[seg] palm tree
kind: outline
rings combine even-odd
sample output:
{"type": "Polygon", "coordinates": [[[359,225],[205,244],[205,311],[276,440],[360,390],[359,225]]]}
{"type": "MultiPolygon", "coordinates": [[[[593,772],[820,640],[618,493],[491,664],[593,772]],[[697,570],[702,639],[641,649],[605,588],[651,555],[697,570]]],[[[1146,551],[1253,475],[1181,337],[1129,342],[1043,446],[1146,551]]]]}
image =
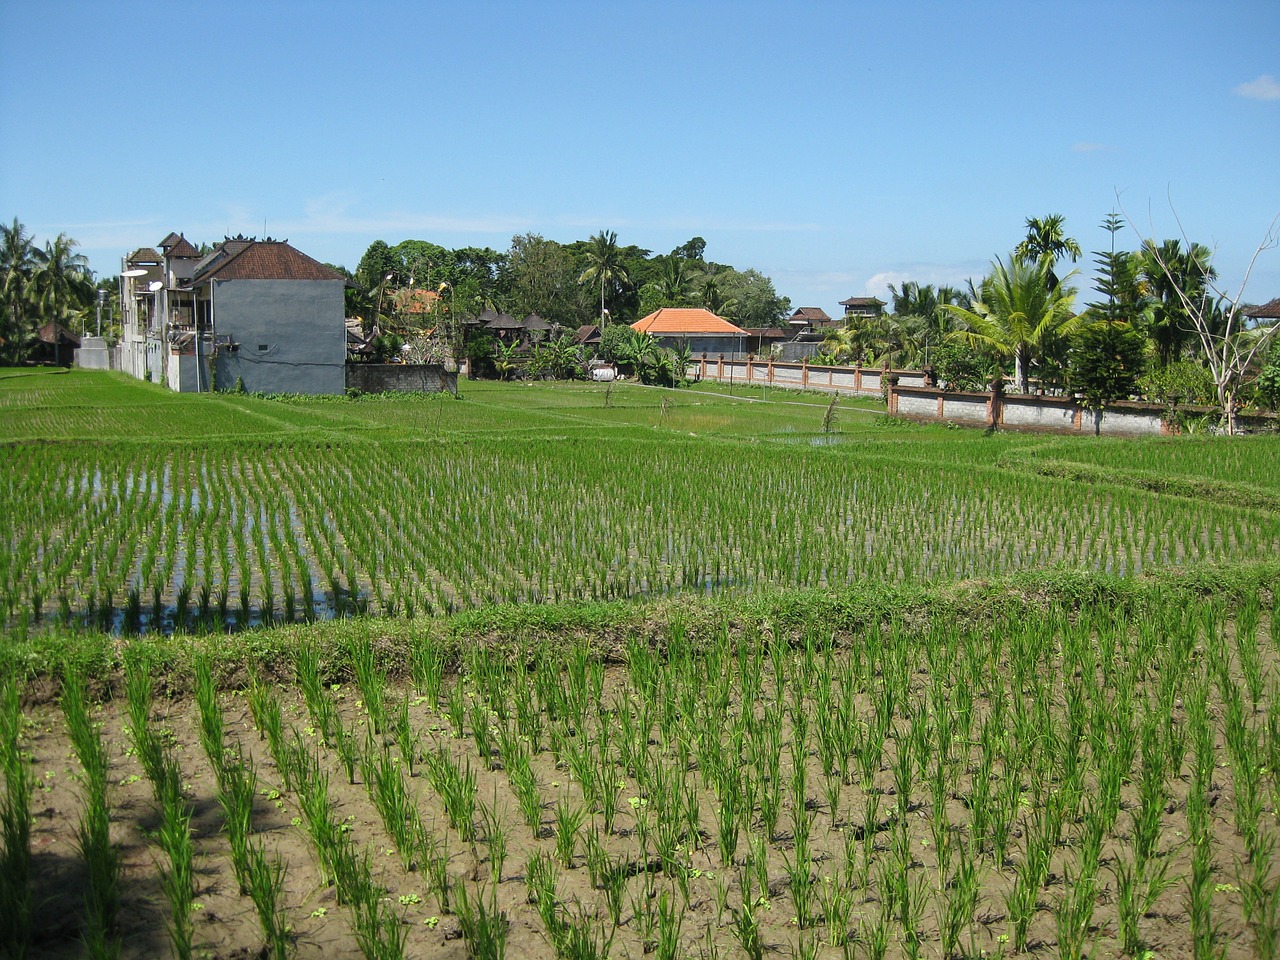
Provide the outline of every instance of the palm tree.
{"type": "Polygon", "coordinates": [[[822,353],[837,363],[844,363],[859,360],[863,352],[863,331],[851,323],[845,323],[838,327],[829,328],[824,335],[821,347],[822,353]]]}
{"type": "Polygon", "coordinates": [[[661,272],[656,283],[663,300],[667,306],[679,306],[687,303],[692,299],[693,275],[687,268],[689,260],[679,257],[670,255],[661,259],[661,272]]]}
{"type": "Polygon", "coordinates": [[[35,279],[43,314],[56,322],[78,315],[93,301],[94,290],[87,258],[75,252],[76,242],[61,232],[54,240],[46,243],[44,250],[37,255],[37,268],[35,279]]]}
{"type": "Polygon", "coordinates": [[[11,226],[0,225],[0,303],[3,307],[3,314],[0,318],[0,362],[17,363],[24,359],[34,345],[37,335],[34,321],[37,305],[36,290],[33,278],[37,268],[37,249],[31,236],[27,234],[23,225],[15,218],[11,226]]]}
{"type": "Polygon", "coordinates": [[[991,273],[982,283],[971,309],[947,304],[944,309],[968,328],[947,334],[947,340],[973,348],[990,350],[1000,356],[1014,358],[1016,379],[1023,393],[1029,392],[1030,365],[1053,338],[1069,335],[1084,324],[1084,320],[1073,313],[1075,291],[1060,281],[1050,286],[1048,280],[1054,261],[1047,255],[1030,265],[1014,257],[1007,266],[999,257],[993,262],[991,273]]]}
{"type": "Polygon", "coordinates": [[[592,236],[589,241],[590,245],[586,252],[588,265],[579,278],[579,283],[584,284],[590,281],[598,281],[600,291],[600,318],[602,330],[605,323],[606,314],[605,305],[605,293],[606,285],[615,286],[628,283],[629,279],[617,241],[616,231],[606,231],[602,229],[598,234],[592,236]]]}
{"type": "Polygon", "coordinates": [[[1137,255],[1143,292],[1152,300],[1146,333],[1156,346],[1159,363],[1163,367],[1178,359],[1186,345],[1195,334],[1179,290],[1193,303],[1205,299],[1209,284],[1218,277],[1210,261],[1212,254],[1208,247],[1193,242],[1184,251],[1179,240],[1171,239],[1157,245],[1151,240],[1144,241],[1143,248],[1137,255]]]}
{"type": "Polygon", "coordinates": [[[702,284],[701,291],[701,299],[703,308],[718,316],[727,318],[731,316],[737,305],[736,299],[728,296],[722,291],[714,274],[707,274],[702,284]]]}
{"type": "Polygon", "coordinates": [[[1052,268],[1056,262],[1066,256],[1074,263],[1082,256],[1082,250],[1077,241],[1064,235],[1064,215],[1054,214],[1043,218],[1027,218],[1026,223],[1027,237],[1015,247],[1014,258],[1021,263],[1029,265],[1037,262],[1047,256],[1051,258],[1050,267],[1046,275],[1047,290],[1059,285],[1059,281],[1052,268]]]}
{"type": "Polygon", "coordinates": [[[897,359],[909,364],[919,362],[927,357],[929,347],[938,345],[952,328],[952,318],[944,308],[948,305],[963,304],[963,298],[960,290],[944,285],[935,289],[931,284],[920,285],[917,281],[905,281],[899,290],[894,284],[889,284],[893,305],[893,314],[885,319],[887,340],[896,345],[896,351],[901,354],[897,359]]]}

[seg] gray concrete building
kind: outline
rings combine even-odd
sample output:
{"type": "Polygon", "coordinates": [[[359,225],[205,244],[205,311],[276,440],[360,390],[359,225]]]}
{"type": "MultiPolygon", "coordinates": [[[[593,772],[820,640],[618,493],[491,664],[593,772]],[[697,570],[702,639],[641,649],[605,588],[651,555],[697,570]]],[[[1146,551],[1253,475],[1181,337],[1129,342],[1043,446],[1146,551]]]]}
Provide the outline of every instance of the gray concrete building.
{"type": "MultiPolygon", "coordinates": [[[[211,340],[213,376],[217,389],[229,389],[238,383],[247,391],[278,393],[339,394],[345,391],[346,333],[344,317],[344,277],[283,241],[236,238],[226,240],[196,265],[190,285],[201,330],[211,340]]],[[[207,338],[196,337],[196,345],[207,338]]]]}

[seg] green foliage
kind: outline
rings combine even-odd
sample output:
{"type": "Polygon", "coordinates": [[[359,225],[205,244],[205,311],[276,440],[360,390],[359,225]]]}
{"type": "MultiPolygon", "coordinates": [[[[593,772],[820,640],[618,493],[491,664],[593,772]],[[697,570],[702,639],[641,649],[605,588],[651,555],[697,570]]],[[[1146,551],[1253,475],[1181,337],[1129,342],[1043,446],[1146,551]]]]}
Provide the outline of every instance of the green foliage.
{"type": "Polygon", "coordinates": [[[1209,371],[1200,364],[1189,361],[1176,361],[1151,369],[1139,379],[1139,386],[1144,396],[1162,404],[1185,404],[1200,405],[1216,403],[1216,389],[1209,371]]]}
{"type": "Polygon", "coordinates": [[[931,353],[931,362],[935,369],[939,380],[948,390],[965,391],[985,391],[992,378],[999,373],[999,366],[993,359],[960,344],[944,343],[931,353]]]}
{"type": "Polygon", "coordinates": [[[1268,360],[1262,369],[1255,383],[1256,394],[1261,403],[1273,411],[1280,411],[1280,342],[1272,346],[1268,360]]]}
{"type": "Polygon", "coordinates": [[[1084,407],[1099,411],[1115,400],[1128,398],[1137,391],[1139,380],[1145,368],[1145,346],[1142,337],[1126,324],[1104,323],[1088,327],[1076,337],[1071,353],[1067,380],[1070,389],[1082,396],[1084,407]]]}

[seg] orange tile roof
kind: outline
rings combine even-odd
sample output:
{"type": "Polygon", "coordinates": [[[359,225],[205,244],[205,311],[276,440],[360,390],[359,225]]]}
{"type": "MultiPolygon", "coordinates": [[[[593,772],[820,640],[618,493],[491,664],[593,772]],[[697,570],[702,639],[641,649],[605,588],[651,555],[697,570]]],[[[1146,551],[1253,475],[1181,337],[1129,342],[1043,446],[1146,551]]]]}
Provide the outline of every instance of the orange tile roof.
{"type": "Polygon", "coordinates": [[[685,308],[663,307],[631,325],[633,329],[658,336],[667,335],[747,335],[744,330],[706,310],[701,308],[685,308]]]}
{"type": "Polygon", "coordinates": [[[436,291],[420,288],[406,288],[396,291],[392,296],[397,309],[404,313],[413,314],[424,314],[433,312],[440,299],[439,295],[436,291]]]}

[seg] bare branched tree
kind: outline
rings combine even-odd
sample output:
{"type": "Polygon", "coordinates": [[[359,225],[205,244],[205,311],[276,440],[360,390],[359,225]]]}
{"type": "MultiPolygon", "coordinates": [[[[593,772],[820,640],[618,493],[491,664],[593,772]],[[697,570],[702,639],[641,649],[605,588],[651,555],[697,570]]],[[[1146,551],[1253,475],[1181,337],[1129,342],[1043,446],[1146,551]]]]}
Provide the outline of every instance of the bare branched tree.
{"type": "MultiPolygon", "coordinates": [[[[1222,417],[1222,428],[1227,435],[1237,435],[1237,415],[1241,393],[1257,375],[1255,361],[1263,355],[1269,343],[1280,331],[1280,324],[1250,326],[1242,312],[1244,293],[1255,265],[1263,252],[1276,248],[1280,240],[1277,230],[1280,218],[1278,213],[1254,251],[1234,296],[1221,286],[1206,263],[1206,273],[1195,286],[1180,281],[1174,264],[1166,262],[1157,243],[1148,244],[1148,252],[1167,276],[1199,344],[1199,356],[1213,380],[1222,417]]],[[[1171,201],[1170,206],[1185,244],[1189,250],[1192,244],[1171,201]]],[[[1121,212],[1129,223],[1134,223],[1121,206],[1121,212]]]]}

